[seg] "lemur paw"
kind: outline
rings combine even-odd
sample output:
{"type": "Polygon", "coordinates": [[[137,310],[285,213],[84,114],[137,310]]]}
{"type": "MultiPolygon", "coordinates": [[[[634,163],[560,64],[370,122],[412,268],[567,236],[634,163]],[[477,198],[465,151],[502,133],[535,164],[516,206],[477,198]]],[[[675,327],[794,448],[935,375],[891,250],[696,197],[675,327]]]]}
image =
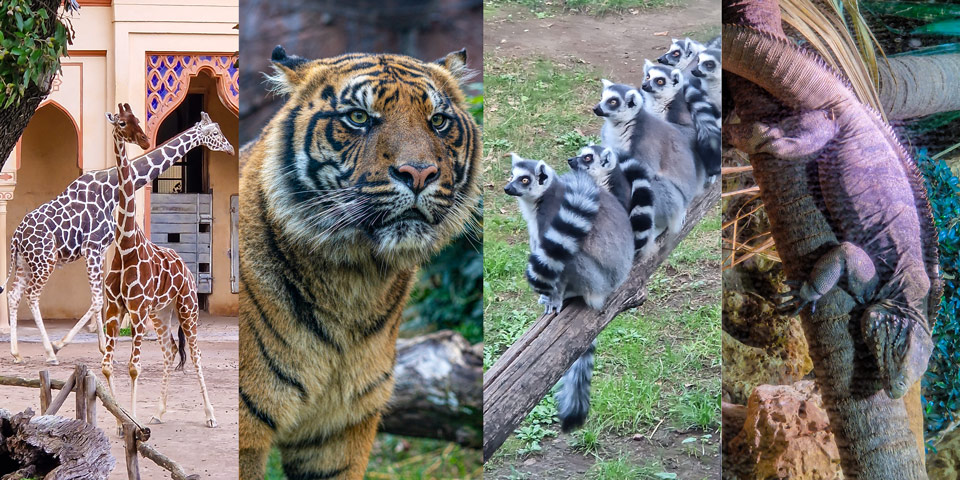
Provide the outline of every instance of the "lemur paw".
{"type": "Polygon", "coordinates": [[[548,315],[552,313],[559,313],[562,307],[562,300],[558,301],[546,295],[541,295],[538,301],[538,303],[545,306],[544,315],[548,315]]]}

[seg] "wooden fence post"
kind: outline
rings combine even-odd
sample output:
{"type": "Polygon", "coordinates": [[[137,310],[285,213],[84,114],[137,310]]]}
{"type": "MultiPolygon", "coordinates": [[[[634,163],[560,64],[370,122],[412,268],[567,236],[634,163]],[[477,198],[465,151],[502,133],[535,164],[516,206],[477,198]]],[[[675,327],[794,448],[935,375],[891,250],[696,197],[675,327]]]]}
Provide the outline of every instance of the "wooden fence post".
{"type": "Polygon", "coordinates": [[[95,374],[88,371],[85,380],[85,386],[84,390],[86,395],[86,404],[87,408],[86,413],[86,419],[91,425],[96,426],[97,404],[96,386],[97,382],[95,374]]]}
{"type": "Polygon", "coordinates": [[[40,384],[40,412],[42,416],[47,410],[52,400],[52,395],[49,372],[48,370],[43,370],[39,372],[40,384]]]}
{"type": "Polygon", "coordinates": [[[60,392],[52,402],[44,413],[44,415],[55,415],[61,406],[62,406],[70,392],[73,390],[76,380],[75,376],[76,372],[73,372],[64,383],[60,392]]]}
{"type": "Polygon", "coordinates": [[[570,303],[558,314],[544,315],[519,339],[507,349],[484,375],[483,392],[483,458],[488,460],[577,358],[585,352],[591,343],[614,317],[625,310],[639,306],[645,301],[645,283],[658,267],[706,214],[714,210],[720,197],[720,182],[717,182],[692,201],[681,231],[675,236],[667,237],[656,255],[647,261],[634,264],[628,280],[608,298],[603,310],[599,312],[588,309],[580,300],[570,303]]]}
{"type": "Polygon", "coordinates": [[[140,480],[138,461],[138,453],[136,432],[137,428],[132,422],[127,421],[122,424],[122,429],[124,441],[127,472],[128,480],[140,480]]]}
{"type": "Polygon", "coordinates": [[[86,385],[87,367],[83,364],[76,364],[74,375],[76,379],[75,383],[76,385],[75,403],[76,419],[81,421],[86,422],[87,406],[87,396],[85,391],[86,385]]]}

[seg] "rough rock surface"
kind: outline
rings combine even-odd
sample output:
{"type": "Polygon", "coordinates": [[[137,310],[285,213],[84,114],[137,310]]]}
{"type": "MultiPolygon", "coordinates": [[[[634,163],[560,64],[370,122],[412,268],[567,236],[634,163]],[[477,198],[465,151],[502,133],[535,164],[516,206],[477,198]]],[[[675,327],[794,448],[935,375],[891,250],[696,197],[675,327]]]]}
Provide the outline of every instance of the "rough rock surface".
{"type": "Polygon", "coordinates": [[[931,452],[927,458],[927,470],[930,480],[954,480],[960,478],[960,429],[956,429],[945,435],[941,441],[936,445],[936,452],[931,452]]]}
{"type": "Polygon", "coordinates": [[[756,386],[770,384],[789,384],[799,380],[812,370],[812,363],[807,351],[807,345],[797,318],[793,318],[784,323],[775,342],[764,347],[748,345],[725,331],[722,332],[722,348],[723,370],[722,385],[724,398],[733,403],[744,404],[756,386]]]}
{"type": "Polygon", "coordinates": [[[833,434],[829,430],[829,420],[822,406],[820,396],[813,381],[802,381],[789,385],[761,385],[754,390],[747,403],[744,427],[724,449],[723,478],[749,480],[785,479],[800,480],[833,480],[843,478],[840,467],[840,458],[833,434]]]}

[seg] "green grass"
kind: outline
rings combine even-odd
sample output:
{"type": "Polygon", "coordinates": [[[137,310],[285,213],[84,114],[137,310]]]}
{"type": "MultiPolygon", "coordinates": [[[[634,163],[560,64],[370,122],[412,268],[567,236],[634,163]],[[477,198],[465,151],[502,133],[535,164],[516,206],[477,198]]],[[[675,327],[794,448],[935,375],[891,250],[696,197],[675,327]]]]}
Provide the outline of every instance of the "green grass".
{"type": "Polygon", "coordinates": [[[484,5],[485,18],[489,18],[491,13],[496,12],[498,8],[507,5],[517,5],[528,9],[539,18],[549,17],[555,14],[569,11],[585,13],[600,16],[611,14],[622,14],[631,10],[637,10],[678,6],[683,4],[683,0],[485,0],[484,5]]]}
{"type": "MultiPolygon", "coordinates": [[[[435,440],[404,437],[381,433],[376,438],[365,478],[371,480],[387,479],[394,480],[416,480],[429,478],[475,480],[482,478],[482,457],[479,451],[465,449],[452,443],[435,440]]],[[[284,480],[280,458],[280,453],[273,449],[268,460],[266,480],[284,480]]]]}
{"type": "MultiPolygon", "coordinates": [[[[663,420],[661,428],[717,430],[720,416],[720,321],[719,244],[720,218],[718,209],[699,224],[648,282],[648,300],[642,308],[619,315],[600,336],[591,399],[591,412],[584,429],[572,436],[572,447],[598,458],[588,478],[655,478],[664,471],[657,465],[639,465],[603,446],[603,437],[649,433],[663,420]]],[[[543,60],[519,60],[485,57],[484,217],[484,365],[487,369],[543,312],[523,275],[528,253],[527,231],[514,199],[501,191],[509,176],[510,161],[506,154],[513,151],[526,158],[545,161],[561,172],[568,171],[565,160],[598,135],[602,122],[589,111],[600,98],[600,75],[589,67],[543,60]]],[[[553,396],[546,396],[496,454],[494,461],[517,465],[516,458],[537,453],[544,439],[558,434],[553,396]]]]}

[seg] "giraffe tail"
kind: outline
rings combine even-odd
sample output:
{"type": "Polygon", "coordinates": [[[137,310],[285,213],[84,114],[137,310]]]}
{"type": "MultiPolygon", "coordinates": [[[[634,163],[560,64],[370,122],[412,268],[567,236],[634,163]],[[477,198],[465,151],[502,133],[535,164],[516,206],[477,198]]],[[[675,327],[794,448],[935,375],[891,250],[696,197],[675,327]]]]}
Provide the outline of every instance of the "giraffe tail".
{"type": "Polygon", "coordinates": [[[0,294],[4,291],[6,286],[13,274],[15,268],[17,253],[17,244],[15,240],[11,240],[10,251],[10,260],[9,260],[7,276],[4,280],[2,284],[0,284],[0,294]]]}
{"type": "Polygon", "coordinates": [[[176,371],[182,371],[186,361],[185,340],[185,334],[181,325],[178,330],[178,349],[180,360],[178,364],[175,368],[176,371]]]}

